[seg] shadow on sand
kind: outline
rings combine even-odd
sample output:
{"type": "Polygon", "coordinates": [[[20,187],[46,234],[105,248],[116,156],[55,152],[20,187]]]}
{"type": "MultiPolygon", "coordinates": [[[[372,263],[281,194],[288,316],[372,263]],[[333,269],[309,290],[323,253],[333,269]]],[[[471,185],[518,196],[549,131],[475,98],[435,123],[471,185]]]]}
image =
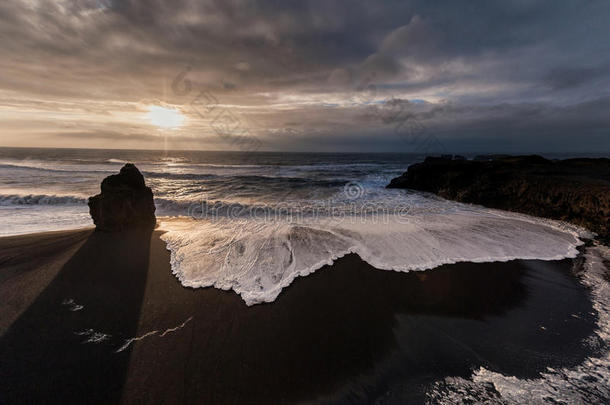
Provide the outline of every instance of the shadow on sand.
{"type": "Polygon", "coordinates": [[[111,351],[107,340],[95,332],[116,336],[132,336],[136,333],[148,267],[151,231],[136,230],[117,234],[93,232],[81,247],[63,267],[55,278],[24,313],[15,321],[0,341],[0,379],[2,386],[2,403],[118,403],[121,394],[130,350],[115,354],[111,351]],[[86,340],[100,340],[95,343],[86,340]]]}

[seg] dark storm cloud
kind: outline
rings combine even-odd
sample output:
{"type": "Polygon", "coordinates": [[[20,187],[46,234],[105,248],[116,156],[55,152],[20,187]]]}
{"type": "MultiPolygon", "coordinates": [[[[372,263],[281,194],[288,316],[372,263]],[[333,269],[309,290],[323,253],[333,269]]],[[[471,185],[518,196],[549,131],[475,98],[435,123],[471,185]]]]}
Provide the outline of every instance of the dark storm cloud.
{"type": "MultiPolygon", "coordinates": [[[[30,108],[87,109],[91,114],[125,103],[155,100],[182,105],[191,101],[170,91],[173,78],[190,65],[189,79],[212,92],[222,103],[236,106],[236,113],[261,124],[253,129],[267,140],[269,148],[293,149],[367,144],[371,138],[382,148],[394,148],[396,140],[387,122],[369,118],[365,104],[395,97],[401,100],[424,99],[428,104],[409,106],[410,112],[453,146],[460,139],[478,139],[491,149],[528,136],[543,140],[560,139],[563,149],[582,144],[581,137],[590,138],[592,147],[610,149],[607,112],[610,83],[610,4],[604,0],[566,2],[534,0],[494,1],[362,1],[134,0],[7,0],[0,2],[0,89],[6,108],[30,108]],[[359,97],[362,87],[374,88],[367,101],[359,97]],[[579,139],[568,134],[578,129],[579,139]]],[[[151,143],[155,138],[134,136],[133,140],[151,143]]],[[[206,125],[200,124],[191,133],[198,134],[206,125]]]]}
{"type": "Polygon", "coordinates": [[[434,142],[436,149],[429,152],[461,152],[507,151],[554,152],[568,151],[591,152],[607,151],[599,146],[608,145],[608,129],[610,125],[610,97],[561,107],[540,103],[481,105],[465,105],[457,103],[431,104],[421,104],[397,99],[385,105],[362,107],[358,109],[333,111],[323,110],[300,113],[305,119],[298,125],[292,121],[290,129],[285,123],[284,130],[277,130],[276,136],[269,142],[286,148],[295,142],[311,150],[333,151],[343,144],[343,150],[352,151],[364,150],[371,151],[420,151],[426,147],[425,142],[434,142]],[[416,134],[409,132],[409,128],[416,128],[416,134]]]}
{"type": "Polygon", "coordinates": [[[548,74],[546,78],[548,83],[553,89],[560,90],[580,86],[582,85],[598,79],[603,79],[610,75],[610,66],[599,66],[595,67],[573,67],[553,68],[548,74]]]}

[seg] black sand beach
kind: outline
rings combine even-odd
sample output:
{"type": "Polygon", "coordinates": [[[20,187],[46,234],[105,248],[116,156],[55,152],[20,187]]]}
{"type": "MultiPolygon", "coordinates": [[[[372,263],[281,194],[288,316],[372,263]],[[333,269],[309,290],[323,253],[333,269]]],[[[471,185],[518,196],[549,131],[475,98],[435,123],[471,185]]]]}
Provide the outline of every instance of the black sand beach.
{"type": "Polygon", "coordinates": [[[610,1],[435,1],[83,0],[0,0],[0,393],[0,405],[76,404],[173,405],[375,404],[610,405],[610,1]]]}
{"type": "Polygon", "coordinates": [[[159,236],[160,232],[108,234],[86,230],[0,238],[2,319],[0,346],[0,374],[2,403],[276,403],[315,402],[386,403],[423,402],[428,384],[449,375],[466,376],[479,366],[521,377],[534,377],[546,368],[575,365],[589,354],[581,341],[592,333],[595,319],[586,291],[570,273],[573,262],[512,261],[505,263],[458,263],[423,272],[401,273],[377,270],[351,254],[307,277],[298,279],[273,303],[247,307],[236,293],[211,288],[194,290],[182,287],[170,271],[169,254],[159,236]],[[85,343],[94,331],[110,335],[100,341],[85,343]],[[125,347],[126,339],[147,336],[125,347]]]}

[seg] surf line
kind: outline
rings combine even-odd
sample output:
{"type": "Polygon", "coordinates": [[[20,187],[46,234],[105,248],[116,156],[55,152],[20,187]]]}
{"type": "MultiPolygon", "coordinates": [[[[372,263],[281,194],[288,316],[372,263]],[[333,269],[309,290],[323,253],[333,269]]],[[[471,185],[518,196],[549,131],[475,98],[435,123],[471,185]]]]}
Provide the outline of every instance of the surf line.
{"type": "Polygon", "coordinates": [[[175,327],[166,329],[161,334],[159,330],[155,330],[148,332],[141,336],[132,338],[126,339],[124,343],[120,348],[115,351],[115,353],[119,353],[123,351],[129,347],[133,342],[142,340],[146,338],[151,336],[158,335],[159,337],[163,337],[167,334],[174,332],[183,328],[188,323],[192,320],[193,316],[191,316],[181,324],[175,327]]]}

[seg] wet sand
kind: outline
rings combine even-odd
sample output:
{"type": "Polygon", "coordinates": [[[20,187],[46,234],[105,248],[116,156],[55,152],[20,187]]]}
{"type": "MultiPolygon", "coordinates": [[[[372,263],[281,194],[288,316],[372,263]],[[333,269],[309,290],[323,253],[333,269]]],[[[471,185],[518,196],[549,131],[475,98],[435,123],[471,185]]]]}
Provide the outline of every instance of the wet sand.
{"type": "Polygon", "coordinates": [[[195,290],[183,287],[171,273],[168,252],[159,237],[161,231],[106,234],[84,230],[0,238],[0,299],[3,303],[0,326],[0,396],[4,403],[291,403],[299,402],[344,403],[391,403],[422,402],[429,384],[448,375],[467,376],[479,366],[529,379],[547,368],[576,365],[589,354],[582,341],[593,332],[595,318],[587,292],[571,274],[572,262],[513,261],[504,263],[458,263],[423,272],[401,273],[374,269],[355,255],[348,255],[306,277],[299,278],[272,303],[247,307],[236,293],[208,288],[195,290]]]}

